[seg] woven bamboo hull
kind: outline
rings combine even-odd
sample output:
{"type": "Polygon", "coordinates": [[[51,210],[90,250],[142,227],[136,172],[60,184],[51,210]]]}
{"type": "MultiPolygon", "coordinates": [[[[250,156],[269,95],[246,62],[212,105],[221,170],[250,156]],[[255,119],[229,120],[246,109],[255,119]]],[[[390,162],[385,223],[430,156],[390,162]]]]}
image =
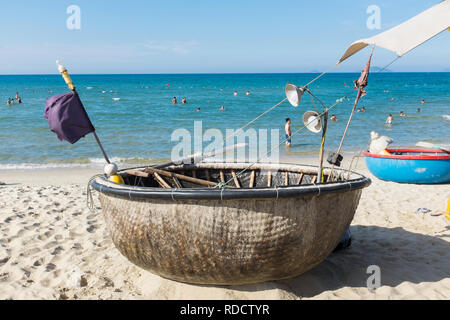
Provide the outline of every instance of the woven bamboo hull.
{"type": "Polygon", "coordinates": [[[371,182],[367,179],[363,187],[337,192],[324,192],[317,194],[299,194],[298,196],[275,199],[245,199],[213,200],[191,199],[178,200],[166,199],[130,199],[119,197],[100,191],[100,198],[105,219],[113,241],[118,250],[133,263],[160,276],[178,281],[201,284],[238,285],[290,278],[302,274],[322,262],[333,250],[351,223],[361,196],[362,188],[371,182]]]}
{"type": "Polygon", "coordinates": [[[171,201],[136,201],[132,203],[126,200],[102,195],[101,201],[105,218],[114,243],[121,253],[133,263],[158,275],[175,280],[189,283],[238,285],[282,279],[300,275],[322,262],[333,250],[352,221],[362,190],[356,190],[342,194],[330,194],[322,196],[309,196],[276,201],[268,200],[186,201],[181,204],[175,204],[171,201]]]}

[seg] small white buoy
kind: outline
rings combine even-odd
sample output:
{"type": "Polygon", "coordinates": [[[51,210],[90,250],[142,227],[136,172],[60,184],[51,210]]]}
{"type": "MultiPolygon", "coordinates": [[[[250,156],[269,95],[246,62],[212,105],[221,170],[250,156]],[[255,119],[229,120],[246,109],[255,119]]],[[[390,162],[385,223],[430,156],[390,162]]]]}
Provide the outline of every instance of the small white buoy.
{"type": "Polygon", "coordinates": [[[125,183],[121,175],[117,174],[118,170],[118,166],[114,163],[110,163],[110,164],[105,165],[104,169],[104,173],[109,177],[109,181],[120,184],[124,184],[125,183]]]}
{"type": "Polygon", "coordinates": [[[104,167],[104,172],[107,176],[111,176],[116,174],[118,170],[118,166],[114,163],[109,163],[111,164],[106,164],[104,167]]]}

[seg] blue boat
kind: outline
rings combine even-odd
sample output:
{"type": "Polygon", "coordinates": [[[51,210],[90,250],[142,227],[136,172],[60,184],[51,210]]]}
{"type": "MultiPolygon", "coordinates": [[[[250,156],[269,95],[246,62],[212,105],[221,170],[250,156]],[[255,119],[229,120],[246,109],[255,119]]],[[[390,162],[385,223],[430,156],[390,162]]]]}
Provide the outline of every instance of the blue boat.
{"type": "Polygon", "coordinates": [[[442,150],[436,149],[388,149],[388,154],[372,154],[368,152],[364,153],[367,167],[373,175],[382,180],[402,183],[423,184],[438,184],[450,182],[450,154],[442,150]]]}

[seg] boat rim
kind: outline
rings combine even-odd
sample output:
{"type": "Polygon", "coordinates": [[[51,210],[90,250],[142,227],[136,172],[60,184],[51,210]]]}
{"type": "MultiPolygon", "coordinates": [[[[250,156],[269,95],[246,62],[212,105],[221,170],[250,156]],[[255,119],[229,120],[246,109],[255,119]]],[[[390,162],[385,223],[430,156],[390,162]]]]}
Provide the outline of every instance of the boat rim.
{"type": "MultiPolygon", "coordinates": [[[[328,193],[344,192],[362,189],[369,186],[372,182],[369,178],[355,172],[342,169],[335,169],[339,171],[350,174],[350,179],[345,181],[329,182],[324,183],[293,186],[283,186],[252,188],[199,188],[165,189],[157,187],[142,187],[119,184],[109,181],[103,174],[91,180],[90,185],[97,191],[108,196],[133,200],[161,199],[162,200],[218,200],[249,199],[268,199],[289,198],[307,195],[320,195],[328,193]]],[[[266,168],[269,170],[277,169],[283,171],[296,172],[288,169],[299,169],[312,168],[316,169],[319,167],[314,166],[294,164],[259,164],[258,169],[266,168]]],[[[208,165],[217,164],[217,162],[207,162],[198,164],[185,166],[184,169],[193,168],[209,168],[208,165]]],[[[240,166],[248,165],[248,163],[233,163],[222,162],[219,164],[240,166]]],[[[124,174],[127,169],[123,169],[118,172],[124,174]]],[[[324,172],[329,172],[330,168],[324,168],[324,172]]],[[[177,168],[181,166],[172,166],[171,168],[177,168]]],[[[144,165],[141,169],[148,167],[144,165]]]]}
{"type": "Polygon", "coordinates": [[[450,154],[442,150],[438,149],[417,149],[406,148],[402,149],[385,149],[391,153],[399,152],[404,153],[408,152],[415,153],[422,153],[422,155],[399,155],[393,154],[389,155],[381,154],[373,154],[368,151],[363,152],[364,156],[372,158],[398,159],[401,160],[445,160],[450,159],[450,154]],[[431,155],[425,155],[429,153],[431,155]]]}

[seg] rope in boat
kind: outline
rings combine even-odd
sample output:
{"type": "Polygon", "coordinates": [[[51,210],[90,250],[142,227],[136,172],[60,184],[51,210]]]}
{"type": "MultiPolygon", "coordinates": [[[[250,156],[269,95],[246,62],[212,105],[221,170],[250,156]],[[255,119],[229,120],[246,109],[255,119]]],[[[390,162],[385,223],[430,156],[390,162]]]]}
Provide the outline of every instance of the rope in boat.
{"type": "Polygon", "coordinates": [[[283,103],[288,99],[286,98],[273,106],[246,124],[242,127],[235,131],[234,134],[229,137],[228,137],[223,140],[223,144],[230,139],[235,137],[238,133],[263,116],[270,112],[283,103]]]}
{"type": "MultiPolygon", "coordinates": [[[[228,140],[235,137],[238,133],[263,116],[270,112],[283,103],[288,99],[286,98],[285,98],[255,118],[237,130],[235,131],[234,135],[231,136],[224,139],[223,143],[224,143],[228,140]]],[[[318,76],[302,87],[303,88],[305,88],[316,81],[336,67],[338,65],[333,65],[332,67],[318,76]]],[[[322,106],[324,106],[324,104],[315,96],[308,90],[306,90],[310,95],[319,101],[322,106]]],[[[314,107],[318,113],[317,109],[314,105],[314,107]]],[[[314,100],[313,103],[314,104],[314,100]]]]}
{"type": "Polygon", "coordinates": [[[321,74],[312,80],[303,87],[306,87],[313,83],[319,79],[323,76],[328,73],[336,67],[339,65],[337,64],[334,65],[326,71],[321,74]]]}
{"type": "MultiPolygon", "coordinates": [[[[355,99],[355,104],[353,108],[347,123],[347,125],[344,131],[340,144],[336,153],[336,155],[340,153],[343,146],[344,141],[354,114],[356,108],[356,104],[359,100],[359,98],[355,99]]],[[[399,59],[402,57],[398,56],[383,68],[381,69],[377,72],[374,73],[377,74],[383,71],[399,59]]],[[[334,178],[334,171],[335,165],[333,164],[331,168],[330,179],[332,182],[334,178]]],[[[373,46],[371,55],[373,54],[375,47],[376,46],[373,46]]]]}
{"type": "MultiPolygon", "coordinates": [[[[306,92],[310,95],[315,109],[317,113],[319,113],[314,102],[313,97],[325,108],[326,108],[323,102],[310,91],[307,87],[328,73],[340,64],[335,64],[324,72],[306,84],[301,88],[306,88],[306,92]]],[[[233,135],[224,139],[223,144],[230,139],[236,137],[238,133],[260,118],[273,110],[287,100],[287,97],[278,103],[267,110],[246,124],[242,127],[235,131],[233,135]]],[[[374,74],[379,73],[383,71],[399,59],[402,57],[398,56],[386,66],[374,74]]],[[[375,47],[373,45],[372,52],[373,53],[375,47]]],[[[345,138],[345,133],[344,136],[345,138]]]]}
{"type": "MultiPolygon", "coordinates": [[[[227,137],[223,140],[223,144],[230,139],[236,137],[240,131],[241,131],[262,117],[276,108],[287,100],[287,98],[285,98],[273,106],[262,113],[234,132],[234,134],[228,137],[227,137]]],[[[312,98],[314,98],[325,108],[326,108],[323,102],[313,94],[312,93],[307,87],[308,86],[316,81],[336,67],[339,65],[337,63],[330,68],[312,80],[302,87],[307,89],[306,91],[311,97],[315,110],[316,110],[318,114],[319,112],[316,107],[312,98]]],[[[393,63],[398,59],[401,57],[397,57],[397,58],[385,67],[379,71],[377,73],[382,71],[392,64],[393,63]]],[[[201,160],[203,160],[203,152],[201,152],[200,157],[201,160]]]]}
{"type": "MultiPolygon", "coordinates": [[[[225,139],[224,141],[236,136],[236,133],[245,128],[258,119],[263,116],[277,107],[282,103],[288,99],[286,98],[280,102],[263,113],[236,131],[234,135],[225,139]]],[[[321,117],[339,104],[345,100],[349,100],[346,96],[336,100],[335,104],[319,115],[321,117]]],[[[303,87],[305,88],[316,81],[336,67],[338,65],[333,65],[330,69],[324,72],[315,78],[304,86],[303,87]]],[[[398,56],[392,61],[374,74],[377,74],[383,71],[399,59],[402,57],[398,56]]],[[[259,158],[258,160],[237,174],[236,176],[239,177],[253,166],[259,162],[259,158]]],[[[317,111],[313,98],[317,99],[326,110],[326,108],[320,99],[319,99],[308,90],[307,91],[310,95],[313,102],[314,107],[317,111]]],[[[231,177],[226,183],[221,182],[215,187],[223,188],[235,179],[231,177]]],[[[272,152],[275,148],[279,148],[287,139],[277,146],[273,148],[265,154],[265,156],[272,152]]],[[[291,134],[294,135],[303,130],[308,125],[304,125],[303,127],[291,134]]],[[[347,127],[340,145],[340,149],[342,148],[343,140],[348,129],[347,127]]],[[[333,165],[330,179],[333,178],[333,173],[334,165],[333,165]]],[[[372,51],[373,54],[374,48],[373,46],[372,51]]],[[[322,145],[324,142],[322,140],[322,145]]]]}
{"type": "Polygon", "coordinates": [[[319,113],[319,110],[318,110],[314,101],[313,95],[311,94],[310,93],[310,97],[314,108],[317,113],[319,113]]]}
{"type": "MultiPolygon", "coordinates": [[[[323,116],[323,115],[331,110],[339,104],[349,99],[345,95],[343,98],[337,99],[335,104],[330,107],[322,113],[316,118],[319,118],[323,116]]],[[[259,161],[261,157],[261,155],[257,160],[236,174],[237,179],[238,178],[256,164],[260,162],[259,161]]],[[[218,183],[215,188],[220,188],[222,189],[234,180],[234,176],[233,178],[231,178],[227,181],[218,183]]],[[[313,119],[302,127],[294,132],[292,135],[293,136],[297,135],[300,131],[304,130],[308,125],[312,123],[315,119],[313,119]]],[[[287,141],[287,139],[284,139],[280,144],[274,147],[270,150],[263,155],[266,156],[287,141]]]]}
{"type": "Polygon", "coordinates": [[[387,65],[375,73],[376,74],[377,74],[383,71],[389,67],[391,65],[402,57],[403,56],[398,56],[387,65]]]}
{"type": "MultiPolygon", "coordinates": [[[[319,99],[308,90],[305,90],[310,94],[315,110],[319,113],[314,103],[314,98],[318,100],[323,107],[325,108],[325,112],[321,113],[318,117],[322,117],[325,113],[329,111],[345,100],[349,100],[346,96],[342,98],[338,99],[334,105],[327,109],[320,99],[319,99]]],[[[225,139],[224,142],[232,137],[234,138],[238,132],[257,120],[258,119],[274,109],[282,103],[288,99],[286,98],[280,102],[248,123],[244,126],[236,131],[234,135],[225,139]]],[[[316,81],[339,65],[335,64],[329,69],[318,76],[302,87],[305,88],[316,81]]],[[[388,64],[374,74],[377,74],[383,71],[399,59],[402,57],[398,56],[388,64]]],[[[235,176],[239,177],[253,166],[259,162],[259,158],[258,160],[240,172],[235,176]]],[[[220,182],[216,187],[223,188],[235,179],[231,177],[226,183],[220,182]]],[[[342,147],[348,127],[347,127],[344,133],[339,149],[339,151],[342,147]]],[[[265,156],[272,152],[275,148],[279,148],[287,139],[277,146],[273,148],[265,154],[265,156]]],[[[295,135],[306,127],[309,123],[293,133],[292,135],[295,135]]],[[[330,179],[332,179],[333,175],[334,165],[332,167],[330,179]]],[[[322,148],[324,143],[324,137],[322,140],[322,148]]],[[[373,53],[375,46],[372,47],[372,53],[373,53]]]]}
{"type": "Polygon", "coordinates": [[[96,213],[94,204],[93,195],[92,197],[93,190],[91,184],[94,180],[100,177],[104,177],[104,174],[97,174],[89,179],[89,181],[87,185],[87,189],[86,202],[87,206],[91,213],[96,213]]]}

